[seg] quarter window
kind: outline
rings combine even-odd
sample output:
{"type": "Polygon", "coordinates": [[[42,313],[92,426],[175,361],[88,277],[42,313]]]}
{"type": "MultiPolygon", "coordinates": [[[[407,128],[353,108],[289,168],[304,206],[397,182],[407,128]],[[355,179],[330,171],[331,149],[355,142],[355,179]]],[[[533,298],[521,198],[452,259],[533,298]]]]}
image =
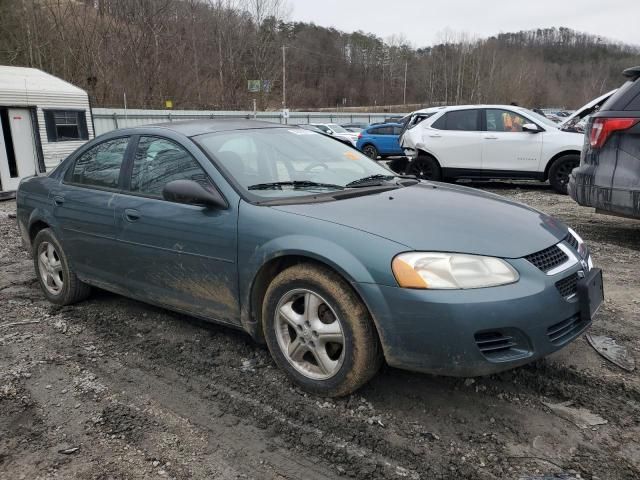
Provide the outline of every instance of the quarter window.
{"type": "Polygon", "coordinates": [[[167,139],[149,136],[144,136],[139,139],[134,160],[130,187],[131,191],[150,196],[161,198],[163,189],[166,184],[175,180],[193,180],[208,188],[212,186],[205,172],[195,159],[181,146],[167,139]]]}
{"type": "Polygon", "coordinates": [[[89,149],[78,158],[75,163],[69,179],[71,183],[83,185],[107,188],[118,188],[120,172],[128,142],[128,137],[124,137],[103,142],[89,149]]]}
{"type": "Polygon", "coordinates": [[[479,131],[479,110],[475,109],[470,110],[459,110],[451,111],[443,115],[442,117],[435,121],[432,127],[436,129],[443,130],[472,131],[479,131]]]}
{"type": "Polygon", "coordinates": [[[48,142],[58,142],[84,140],[88,140],[88,134],[85,111],[69,110],[44,110],[45,121],[47,133],[48,142]]]}
{"type": "Polygon", "coordinates": [[[516,113],[511,111],[498,109],[486,109],[486,119],[487,131],[498,132],[523,132],[522,126],[527,123],[531,123],[531,121],[516,113]]]}

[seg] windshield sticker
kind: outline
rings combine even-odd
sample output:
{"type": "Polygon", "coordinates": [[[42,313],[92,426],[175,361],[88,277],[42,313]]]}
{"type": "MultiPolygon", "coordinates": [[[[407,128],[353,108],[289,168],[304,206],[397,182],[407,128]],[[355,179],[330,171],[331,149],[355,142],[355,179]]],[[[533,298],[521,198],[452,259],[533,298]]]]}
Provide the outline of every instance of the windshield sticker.
{"type": "Polygon", "coordinates": [[[353,160],[359,160],[360,158],[360,157],[356,152],[350,151],[346,151],[342,154],[348,159],[353,160]]]}
{"type": "Polygon", "coordinates": [[[303,129],[298,129],[296,130],[288,130],[288,131],[297,135],[317,134],[315,132],[303,129]]]}

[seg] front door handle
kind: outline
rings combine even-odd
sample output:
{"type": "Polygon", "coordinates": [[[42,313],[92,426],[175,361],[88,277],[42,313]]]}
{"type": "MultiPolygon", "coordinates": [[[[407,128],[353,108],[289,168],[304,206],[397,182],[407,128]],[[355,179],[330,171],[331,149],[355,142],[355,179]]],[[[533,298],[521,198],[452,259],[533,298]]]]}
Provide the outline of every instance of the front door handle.
{"type": "Polygon", "coordinates": [[[438,138],[442,136],[439,134],[435,134],[435,133],[433,134],[429,134],[429,137],[436,138],[438,138]]]}
{"type": "Polygon", "coordinates": [[[492,139],[490,140],[498,139],[498,137],[493,135],[489,135],[484,137],[486,139],[492,139]]]}
{"type": "Polygon", "coordinates": [[[124,219],[130,222],[134,222],[136,221],[140,218],[140,214],[137,210],[133,209],[125,209],[124,212],[124,219]]]}
{"type": "Polygon", "coordinates": [[[64,202],[64,197],[59,195],[54,195],[53,199],[55,204],[59,206],[63,204],[64,202]]]}

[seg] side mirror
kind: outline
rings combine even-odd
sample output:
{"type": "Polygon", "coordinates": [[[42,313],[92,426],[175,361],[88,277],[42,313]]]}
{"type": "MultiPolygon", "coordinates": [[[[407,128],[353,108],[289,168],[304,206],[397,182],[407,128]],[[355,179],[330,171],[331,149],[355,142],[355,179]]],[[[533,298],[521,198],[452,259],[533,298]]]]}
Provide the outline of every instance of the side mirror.
{"type": "Polygon", "coordinates": [[[539,127],[535,124],[531,123],[527,123],[527,124],[522,125],[522,129],[524,132],[535,133],[539,133],[540,131],[539,127]]]}
{"type": "Polygon", "coordinates": [[[206,189],[200,184],[192,180],[175,180],[166,184],[163,189],[163,198],[168,201],[179,203],[206,206],[212,208],[217,208],[222,209],[227,208],[227,204],[223,197],[214,189],[206,189]]]}

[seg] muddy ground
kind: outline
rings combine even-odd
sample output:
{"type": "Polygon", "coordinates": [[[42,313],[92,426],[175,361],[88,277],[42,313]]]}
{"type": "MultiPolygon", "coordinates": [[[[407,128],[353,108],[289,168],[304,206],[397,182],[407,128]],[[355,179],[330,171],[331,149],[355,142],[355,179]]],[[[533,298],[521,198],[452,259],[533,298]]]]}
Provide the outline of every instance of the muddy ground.
{"type": "MultiPolygon", "coordinates": [[[[384,368],[372,382],[353,396],[337,400],[310,396],[297,389],[274,366],[266,349],[240,332],[196,320],[98,290],[86,302],[64,309],[47,304],[38,287],[29,255],[21,249],[17,227],[7,213],[15,211],[15,201],[0,202],[0,479],[66,478],[93,479],[147,478],[286,479],[368,478],[537,479],[640,479],[640,370],[629,373],[601,358],[582,337],[555,355],[536,364],[494,376],[472,380],[437,377],[384,368]],[[584,428],[558,415],[542,403],[568,401],[606,420],[606,424],[584,428]],[[28,320],[39,323],[7,325],[28,320]]],[[[596,214],[538,184],[491,183],[475,185],[540,208],[563,219],[589,242],[597,265],[605,270],[606,301],[590,331],[614,337],[640,361],[640,222],[596,214]]]]}

